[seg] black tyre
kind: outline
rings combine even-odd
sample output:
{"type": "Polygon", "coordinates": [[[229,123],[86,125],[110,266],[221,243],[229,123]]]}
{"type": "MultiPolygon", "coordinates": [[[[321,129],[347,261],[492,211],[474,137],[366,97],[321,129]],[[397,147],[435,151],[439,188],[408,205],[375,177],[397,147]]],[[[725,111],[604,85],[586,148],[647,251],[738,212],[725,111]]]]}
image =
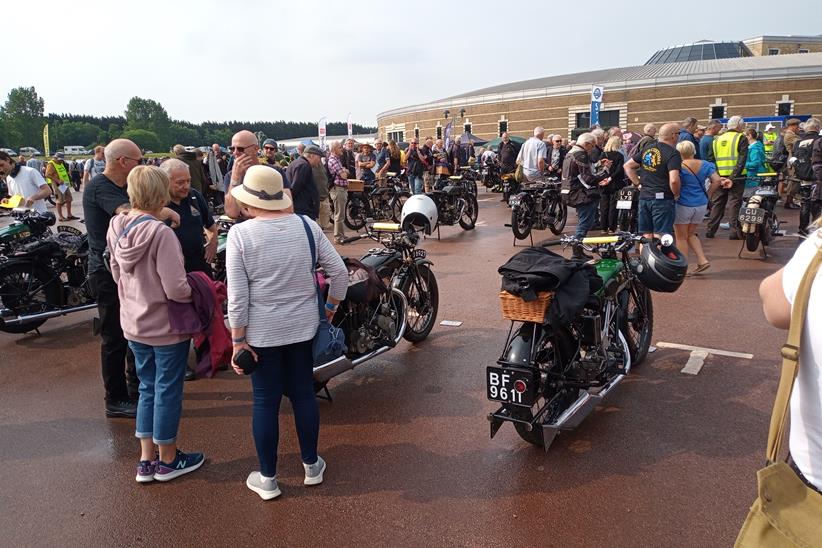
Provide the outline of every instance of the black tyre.
{"type": "Polygon", "coordinates": [[[367,215],[367,207],[363,198],[357,194],[348,195],[348,199],[345,208],[344,222],[345,226],[354,231],[358,231],[365,227],[367,215]]]}
{"type": "Polygon", "coordinates": [[[623,331],[630,353],[632,367],[639,365],[645,360],[650,347],[653,330],[653,305],[651,291],[641,283],[633,283],[627,290],[627,301],[626,320],[623,325],[623,331]]]}
{"type": "Polygon", "coordinates": [[[618,217],[618,227],[620,231],[629,232],[634,232],[631,230],[632,220],[632,210],[619,210],[618,217]]]}
{"type": "Polygon", "coordinates": [[[807,234],[807,228],[810,223],[811,219],[811,204],[809,200],[803,200],[800,207],[799,220],[799,234],[807,234]]]}
{"type": "Polygon", "coordinates": [[[553,222],[549,224],[548,228],[555,235],[561,235],[564,229],[567,221],[567,205],[561,201],[561,197],[558,197],[553,200],[549,208],[549,215],[553,218],[553,222]]]}
{"type": "Polygon", "coordinates": [[[459,220],[459,225],[465,230],[470,230],[474,229],[478,216],[478,203],[476,197],[471,194],[466,194],[462,196],[465,201],[466,206],[460,219],[459,220]]]}
{"type": "Polygon", "coordinates": [[[757,226],[756,231],[749,233],[745,233],[745,245],[746,249],[750,252],[754,252],[758,249],[760,242],[760,231],[761,227],[757,226]]]}
{"type": "Polygon", "coordinates": [[[438,286],[435,276],[428,266],[420,265],[417,269],[416,275],[411,278],[405,290],[406,299],[408,304],[407,319],[408,324],[404,334],[406,340],[413,343],[421,342],[429,335],[436,321],[438,309],[438,286]]]}
{"type": "Polygon", "coordinates": [[[522,202],[519,206],[512,207],[511,214],[511,225],[513,234],[517,240],[522,240],[527,239],[531,231],[531,218],[532,216],[530,203],[527,200],[522,202]]]}
{"type": "MultiPolygon", "coordinates": [[[[17,315],[27,315],[41,313],[52,307],[60,306],[61,301],[61,289],[56,278],[50,275],[48,271],[32,263],[20,262],[13,262],[0,266],[0,307],[10,309],[17,315]]],[[[42,325],[47,320],[43,319],[17,324],[6,324],[0,321],[0,331],[17,334],[27,332],[35,329],[42,325]]]]}

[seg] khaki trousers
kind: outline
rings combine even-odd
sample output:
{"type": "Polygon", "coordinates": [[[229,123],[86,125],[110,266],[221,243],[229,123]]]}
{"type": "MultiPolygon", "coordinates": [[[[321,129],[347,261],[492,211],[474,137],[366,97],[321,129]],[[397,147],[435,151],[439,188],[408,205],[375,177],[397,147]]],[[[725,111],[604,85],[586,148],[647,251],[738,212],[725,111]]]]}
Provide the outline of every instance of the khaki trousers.
{"type": "Polygon", "coordinates": [[[320,201],[318,225],[324,230],[331,228],[331,205],[328,197],[324,199],[320,201]]]}
{"type": "Polygon", "coordinates": [[[345,238],[345,227],[344,223],[345,209],[347,201],[347,189],[335,185],[330,191],[330,198],[333,203],[334,209],[333,219],[334,221],[334,237],[336,241],[345,238]]]}

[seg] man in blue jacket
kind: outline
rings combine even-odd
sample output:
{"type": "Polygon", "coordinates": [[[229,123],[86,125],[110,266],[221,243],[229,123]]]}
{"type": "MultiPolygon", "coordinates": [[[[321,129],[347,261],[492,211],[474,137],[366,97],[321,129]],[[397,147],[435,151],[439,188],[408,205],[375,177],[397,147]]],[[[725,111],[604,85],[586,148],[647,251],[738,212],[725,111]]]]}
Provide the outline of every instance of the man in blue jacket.
{"type": "Polygon", "coordinates": [[[699,143],[694,135],[697,129],[698,122],[696,118],[692,117],[686,117],[681,124],[681,128],[677,142],[689,141],[694,145],[695,153],[695,159],[702,159],[699,143]]]}

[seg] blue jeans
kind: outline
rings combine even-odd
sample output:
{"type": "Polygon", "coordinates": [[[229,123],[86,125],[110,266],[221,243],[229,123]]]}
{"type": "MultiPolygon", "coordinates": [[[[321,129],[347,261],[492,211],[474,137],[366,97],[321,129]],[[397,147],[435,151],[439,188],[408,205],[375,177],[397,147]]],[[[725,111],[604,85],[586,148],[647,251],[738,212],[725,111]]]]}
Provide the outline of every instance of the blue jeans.
{"type": "Polygon", "coordinates": [[[172,444],[176,442],[182,407],[183,383],[190,343],[188,339],[179,343],[160,346],[152,346],[129,340],[128,344],[134,354],[137,374],[139,381],[139,397],[136,420],[136,438],[153,438],[154,443],[162,445],[172,444]]]}
{"type": "Polygon", "coordinates": [[[668,234],[673,236],[674,232],[673,227],[676,211],[676,204],[674,200],[666,199],[659,200],[653,199],[640,199],[638,210],[638,231],[642,234],[648,234],[653,233],[661,235],[668,234]]]}
{"type": "Polygon", "coordinates": [[[291,401],[303,464],[313,464],[317,462],[317,451],[319,428],[319,412],[313,384],[313,367],[312,340],[276,347],[266,347],[254,348],[259,360],[257,367],[251,376],[253,391],[253,411],[252,428],[262,476],[275,477],[277,469],[277,453],[279,437],[279,427],[278,420],[280,404],[283,394],[287,394],[291,401]]]}
{"type": "Polygon", "coordinates": [[[418,176],[411,175],[409,178],[409,185],[411,190],[414,195],[422,194],[424,189],[423,179],[422,175],[418,176]]]}
{"type": "Polygon", "coordinates": [[[599,203],[594,201],[589,203],[576,207],[578,219],[575,235],[576,238],[584,238],[589,230],[594,226],[599,203]]]}

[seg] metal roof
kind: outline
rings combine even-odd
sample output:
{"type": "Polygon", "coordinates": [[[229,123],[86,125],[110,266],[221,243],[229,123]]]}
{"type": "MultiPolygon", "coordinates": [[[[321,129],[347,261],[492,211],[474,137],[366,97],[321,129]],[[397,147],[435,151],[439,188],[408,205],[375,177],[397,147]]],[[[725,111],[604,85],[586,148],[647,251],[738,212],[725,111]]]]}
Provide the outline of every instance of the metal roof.
{"type": "Polygon", "coordinates": [[[678,45],[657,51],[645,64],[662,64],[672,62],[678,62],[745,57],[749,57],[753,54],[743,42],[721,42],[701,41],[693,44],[678,45]]]}
{"type": "Polygon", "coordinates": [[[822,52],[784,55],[747,57],[666,63],[607,69],[521,81],[489,87],[422,104],[399,108],[380,113],[378,117],[402,114],[424,110],[457,106],[590,93],[591,84],[602,84],[606,91],[647,88],[669,85],[689,85],[736,81],[754,81],[776,79],[822,77],[822,52]]]}

